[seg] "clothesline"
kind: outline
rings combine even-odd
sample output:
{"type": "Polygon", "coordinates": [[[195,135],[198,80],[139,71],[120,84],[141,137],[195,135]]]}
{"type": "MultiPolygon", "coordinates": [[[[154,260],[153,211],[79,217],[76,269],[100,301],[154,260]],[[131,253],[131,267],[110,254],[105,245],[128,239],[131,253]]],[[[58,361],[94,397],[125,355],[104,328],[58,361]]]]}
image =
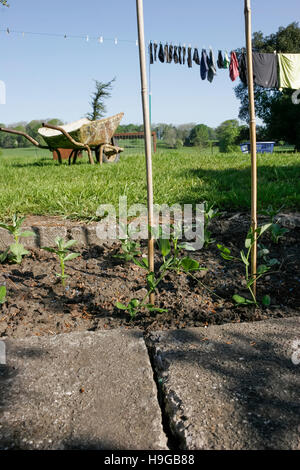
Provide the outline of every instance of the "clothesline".
{"type": "MultiPolygon", "coordinates": [[[[5,33],[6,35],[15,34],[19,35],[22,37],[29,35],[49,37],[67,39],[82,39],[86,41],[95,41],[99,43],[110,42],[114,42],[115,44],[122,43],[130,43],[138,46],[138,39],[128,39],[120,38],[116,35],[113,37],[108,37],[101,35],[89,34],[85,34],[77,35],[65,33],[40,32],[36,31],[16,30],[7,27],[0,29],[0,33],[5,33]]],[[[196,41],[189,42],[173,41],[155,41],[153,42],[161,42],[165,43],[174,44],[178,43],[180,45],[189,47],[195,47],[191,45],[196,41]]],[[[148,47],[152,41],[148,39],[147,43],[148,47]]],[[[235,48],[227,48],[228,51],[235,48]]],[[[202,47],[205,48],[205,46],[202,47]]],[[[211,46],[208,47],[211,48],[211,46]]]]}

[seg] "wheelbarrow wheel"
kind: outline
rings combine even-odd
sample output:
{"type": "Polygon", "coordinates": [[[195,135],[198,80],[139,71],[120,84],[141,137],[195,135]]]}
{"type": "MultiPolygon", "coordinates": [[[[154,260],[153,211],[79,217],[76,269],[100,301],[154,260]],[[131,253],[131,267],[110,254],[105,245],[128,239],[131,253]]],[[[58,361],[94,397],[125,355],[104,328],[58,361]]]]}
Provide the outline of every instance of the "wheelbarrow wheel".
{"type": "Polygon", "coordinates": [[[120,153],[116,153],[109,156],[105,155],[105,153],[103,153],[103,163],[117,163],[120,159],[120,153]]]}

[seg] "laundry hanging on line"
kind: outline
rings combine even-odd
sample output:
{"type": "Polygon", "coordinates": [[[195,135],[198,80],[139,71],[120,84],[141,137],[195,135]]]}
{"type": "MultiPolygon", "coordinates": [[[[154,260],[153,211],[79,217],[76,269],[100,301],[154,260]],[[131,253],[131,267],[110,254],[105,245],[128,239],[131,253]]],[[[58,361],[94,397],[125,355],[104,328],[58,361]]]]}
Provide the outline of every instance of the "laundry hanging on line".
{"type": "MultiPolygon", "coordinates": [[[[159,48],[156,43],[149,42],[150,65],[157,61],[157,55],[160,62],[179,64],[187,64],[188,68],[192,68],[193,63],[200,67],[200,76],[202,80],[208,80],[211,84],[217,74],[217,69],[229,69],[229,77],[233,82],[239,77],[244,84],[247,85],[247,57],[245,51],[239,52],[231,51],[230,56],[227,51],[218,50],[217,62],[215,62],[214,55],[211,47],[208,54],[205,48],[203,48],[200,55],[197,47],[193,48],[190,45],[186,48],[185,46],[169,45],[160,43],[159,48]]],[[[262,87],[278,89],[288,88],[293,89],[300,89],[300,54],[278,53],[263,53],[254,51],[252,54],[254,84],[262,87]]]]}
{"type": "MultiPolygon", "coordinates": [[[[265,53],[253,52],[252,56],[253,58],[253,75],[254,83],[259,86],[267,88],[279,88],[278,71],[278,58],[276,54],[272,53],[265,53]]],[[[243,83],[247,86],[247,57],[245,52],[240,53],[239,63],[240,77],[243,83]]]]}

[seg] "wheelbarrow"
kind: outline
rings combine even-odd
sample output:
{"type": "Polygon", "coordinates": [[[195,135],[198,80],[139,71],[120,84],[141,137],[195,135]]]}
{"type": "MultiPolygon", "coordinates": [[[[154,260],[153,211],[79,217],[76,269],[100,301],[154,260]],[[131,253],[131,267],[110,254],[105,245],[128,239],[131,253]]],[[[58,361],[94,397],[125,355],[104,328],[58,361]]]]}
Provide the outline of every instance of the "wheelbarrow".
{"type": "Polygon", "coordinates": [[[92,152],[94,150],[97,163],[101,164],[104,162],[114,162],[118,161],[120,154],[124,149],[115,145],[113,136],[124,114],[119,112],[119,114],[99,120],[91,121],[85,118],[75,122],[62,126],[56,126],[46,123],[42,123],[42,127],[38,131],[45,141],[47,145],[43,145],[27,134],[23,132],[7,128],[0,128],[0,131],[23,136],[36,146],[57,153],[59,163],[62,163],[62,157],[59,149],[70,149],[69,164],[75,164],[78,154],[83,150],[87,151],[90,164],[95,164],[92,152]]]}

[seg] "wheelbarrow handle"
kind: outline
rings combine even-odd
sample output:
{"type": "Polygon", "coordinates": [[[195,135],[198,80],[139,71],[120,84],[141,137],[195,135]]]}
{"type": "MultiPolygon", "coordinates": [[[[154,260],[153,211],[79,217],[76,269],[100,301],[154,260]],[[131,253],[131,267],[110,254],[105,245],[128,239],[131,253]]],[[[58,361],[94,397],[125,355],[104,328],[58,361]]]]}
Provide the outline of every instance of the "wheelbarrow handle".
{"type": "Polygon", "coordinates": [[[0,131],[18,135],[25,137],[28,140],[34,145],[40,148],[51,150],[48,146],[44,146],[42,145],[37,141],[33,138],[27,134],[21,131],[18,131],[13,129],[0,127],[0,131]]]}

